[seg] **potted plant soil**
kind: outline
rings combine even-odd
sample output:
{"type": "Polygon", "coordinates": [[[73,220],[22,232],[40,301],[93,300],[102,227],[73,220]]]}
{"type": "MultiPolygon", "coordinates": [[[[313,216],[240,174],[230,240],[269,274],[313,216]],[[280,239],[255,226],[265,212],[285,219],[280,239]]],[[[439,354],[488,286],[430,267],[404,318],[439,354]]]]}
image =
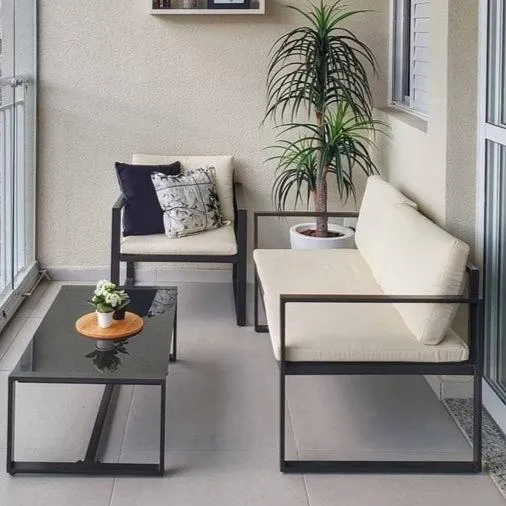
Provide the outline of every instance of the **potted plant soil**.
{"type": "Polygon", "coordinates": [[[273,199],[278,210],[284,210],[295,196],[295,206],[304,199],[308,207],[312,205],[319,215],[314,223],[302,223],[290,229],[292,249],[314,249],[352,247],[353,230],[329,223],[328,210],[329,188],[334,188],[339,201],[346,202],[350,197],[357,198],[353,174],[358,171],[369,177],[378,171],[369,151],[374,145],[372,136],[383,124],[373,118],[372,95],[367,71],[377,72],[376,60],[372,51],[343,25],[347,19],[367,11],[351,10],[340,0],[331,4],[312,5],[307,13],[295,6],[287,6],[305,18],[305,25],[291,31],[279,38],[273,45],[267,79],[267,108],[265,119],[273,120],[277,133],[277,143],[269,148],[276,150],[268,160],[276,163],[276,176],[273,188],[273,199]],[[332,177],[335,183],[328,187],[332,177]],[[308,118],[304,123],[300,118],[308,118]]]}

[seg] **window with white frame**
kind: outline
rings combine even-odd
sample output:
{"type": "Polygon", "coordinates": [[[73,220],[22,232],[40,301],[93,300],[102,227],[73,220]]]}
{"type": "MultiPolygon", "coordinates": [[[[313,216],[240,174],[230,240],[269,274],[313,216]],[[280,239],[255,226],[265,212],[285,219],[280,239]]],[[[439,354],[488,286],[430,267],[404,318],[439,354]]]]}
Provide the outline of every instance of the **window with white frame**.
{"type": "Polygon", "coordinates": [[[393,36],[392,81],[393,85],[392,100],[395,105],[407,108],[420,115],[426,116],[428,112],[429,50],[430,0],[393,0],[393,36]]]}

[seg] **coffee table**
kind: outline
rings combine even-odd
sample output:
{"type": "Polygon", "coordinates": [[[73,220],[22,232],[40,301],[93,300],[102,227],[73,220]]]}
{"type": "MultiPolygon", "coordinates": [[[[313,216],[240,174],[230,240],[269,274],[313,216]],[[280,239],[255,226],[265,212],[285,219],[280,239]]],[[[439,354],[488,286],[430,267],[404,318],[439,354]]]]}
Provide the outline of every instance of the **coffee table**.
{"type": "MultiPolygon", "coordinates": [[[[125,287],[131,299],[128,310],[138,314],[144,318],[144,327],[141,333],[122,342],[116,342],[113,349],[105,351],[97,349],[94,341],[79,335],[74,328],[77,318],[91,310],[86,301],[91,297],[94,286],[62,286],[57,296],[19,361],[8,377],[7,462],[7,471],[12,475],[18,473],[83,474],[92,475],[164,475],[164,467],[166,378],[170,361],[176,361],[177,329],[177,287],[125,287]],[[85,456],[76,462],[48,462],[16,461],[14,452],[15,394],[16,383],[97,384],[105,384],[104,391],[92,430],[85,456]],[[150,464],[132,463],[106,463],[100,461],[100,451],[107,433],[107,423],[115,408],[116,391],[121,385],[156,385],[160,387],[160,449],[159,462],[150,464]]],[[[65,406],[61,406],[64,415],[65,406]]]]}

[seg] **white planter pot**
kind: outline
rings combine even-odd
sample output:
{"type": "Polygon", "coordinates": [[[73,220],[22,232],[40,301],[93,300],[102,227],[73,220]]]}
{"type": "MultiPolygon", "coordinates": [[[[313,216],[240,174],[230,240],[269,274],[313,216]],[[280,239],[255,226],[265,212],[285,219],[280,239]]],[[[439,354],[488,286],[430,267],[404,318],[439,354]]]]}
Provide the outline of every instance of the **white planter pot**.
{"type": "Polygon", "coordinates": [[[107,328],[111,326],[113,322],[113,312],[104,313],[102,312],[96,311],[98,326],[101,328],[107,328]]]}
{"type": "Polygon", "coordinates": [[[344,218],[343,221],[343,226],[347,228],[351,228],[355,231],[356,231],[358,223],[358,218],[344,218]]]}
{"type": "Polygon", "coordinates": [[[290,241],[292,249],[310,250],[323,249],[335,249],[354,248],[354,232],[352,229],[337,225],[329,224],[329,231],[341,233],[343,235],[339,237],[320,238],[308,236],[300,233],[301,230],[309,229],[313,229],[316,227],[315,223],[302,223],[294,226],[290,228],[290,241]]]}

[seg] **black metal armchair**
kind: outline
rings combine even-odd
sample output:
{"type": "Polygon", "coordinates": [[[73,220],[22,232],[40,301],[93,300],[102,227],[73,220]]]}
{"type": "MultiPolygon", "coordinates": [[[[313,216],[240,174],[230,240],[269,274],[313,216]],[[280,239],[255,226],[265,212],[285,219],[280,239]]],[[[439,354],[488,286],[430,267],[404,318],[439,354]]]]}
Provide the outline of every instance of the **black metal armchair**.
{"type": "MultiPolygon", "coordinates": [[[[206,246],[206,232],[200,234],[198,242],[193,241],[189,247],[189,241],[183,242],[187,238],[177,239],[168,239],[162,234],[151,236],[130,236],[131,242],[125,243],[122,237],[121,223],[122,211],[126,201],[123,195],[118,198],[112,209],[111,258],[111,281],[118,284],[120,280],[120,262],[126,262],[126,284],[135,284],[135,262],[177,262],[222,263],[233,264],[233,288],[234,292],[237,326],[246,326],[246,287],[247,265],[247,213],[241,183],[234,183],[233,190],[234,214],[233,233],[230,229],[209,237],[214,239],[206,246]]],[[[222,227],[227,229],[232,227],[222,227]]]]}

